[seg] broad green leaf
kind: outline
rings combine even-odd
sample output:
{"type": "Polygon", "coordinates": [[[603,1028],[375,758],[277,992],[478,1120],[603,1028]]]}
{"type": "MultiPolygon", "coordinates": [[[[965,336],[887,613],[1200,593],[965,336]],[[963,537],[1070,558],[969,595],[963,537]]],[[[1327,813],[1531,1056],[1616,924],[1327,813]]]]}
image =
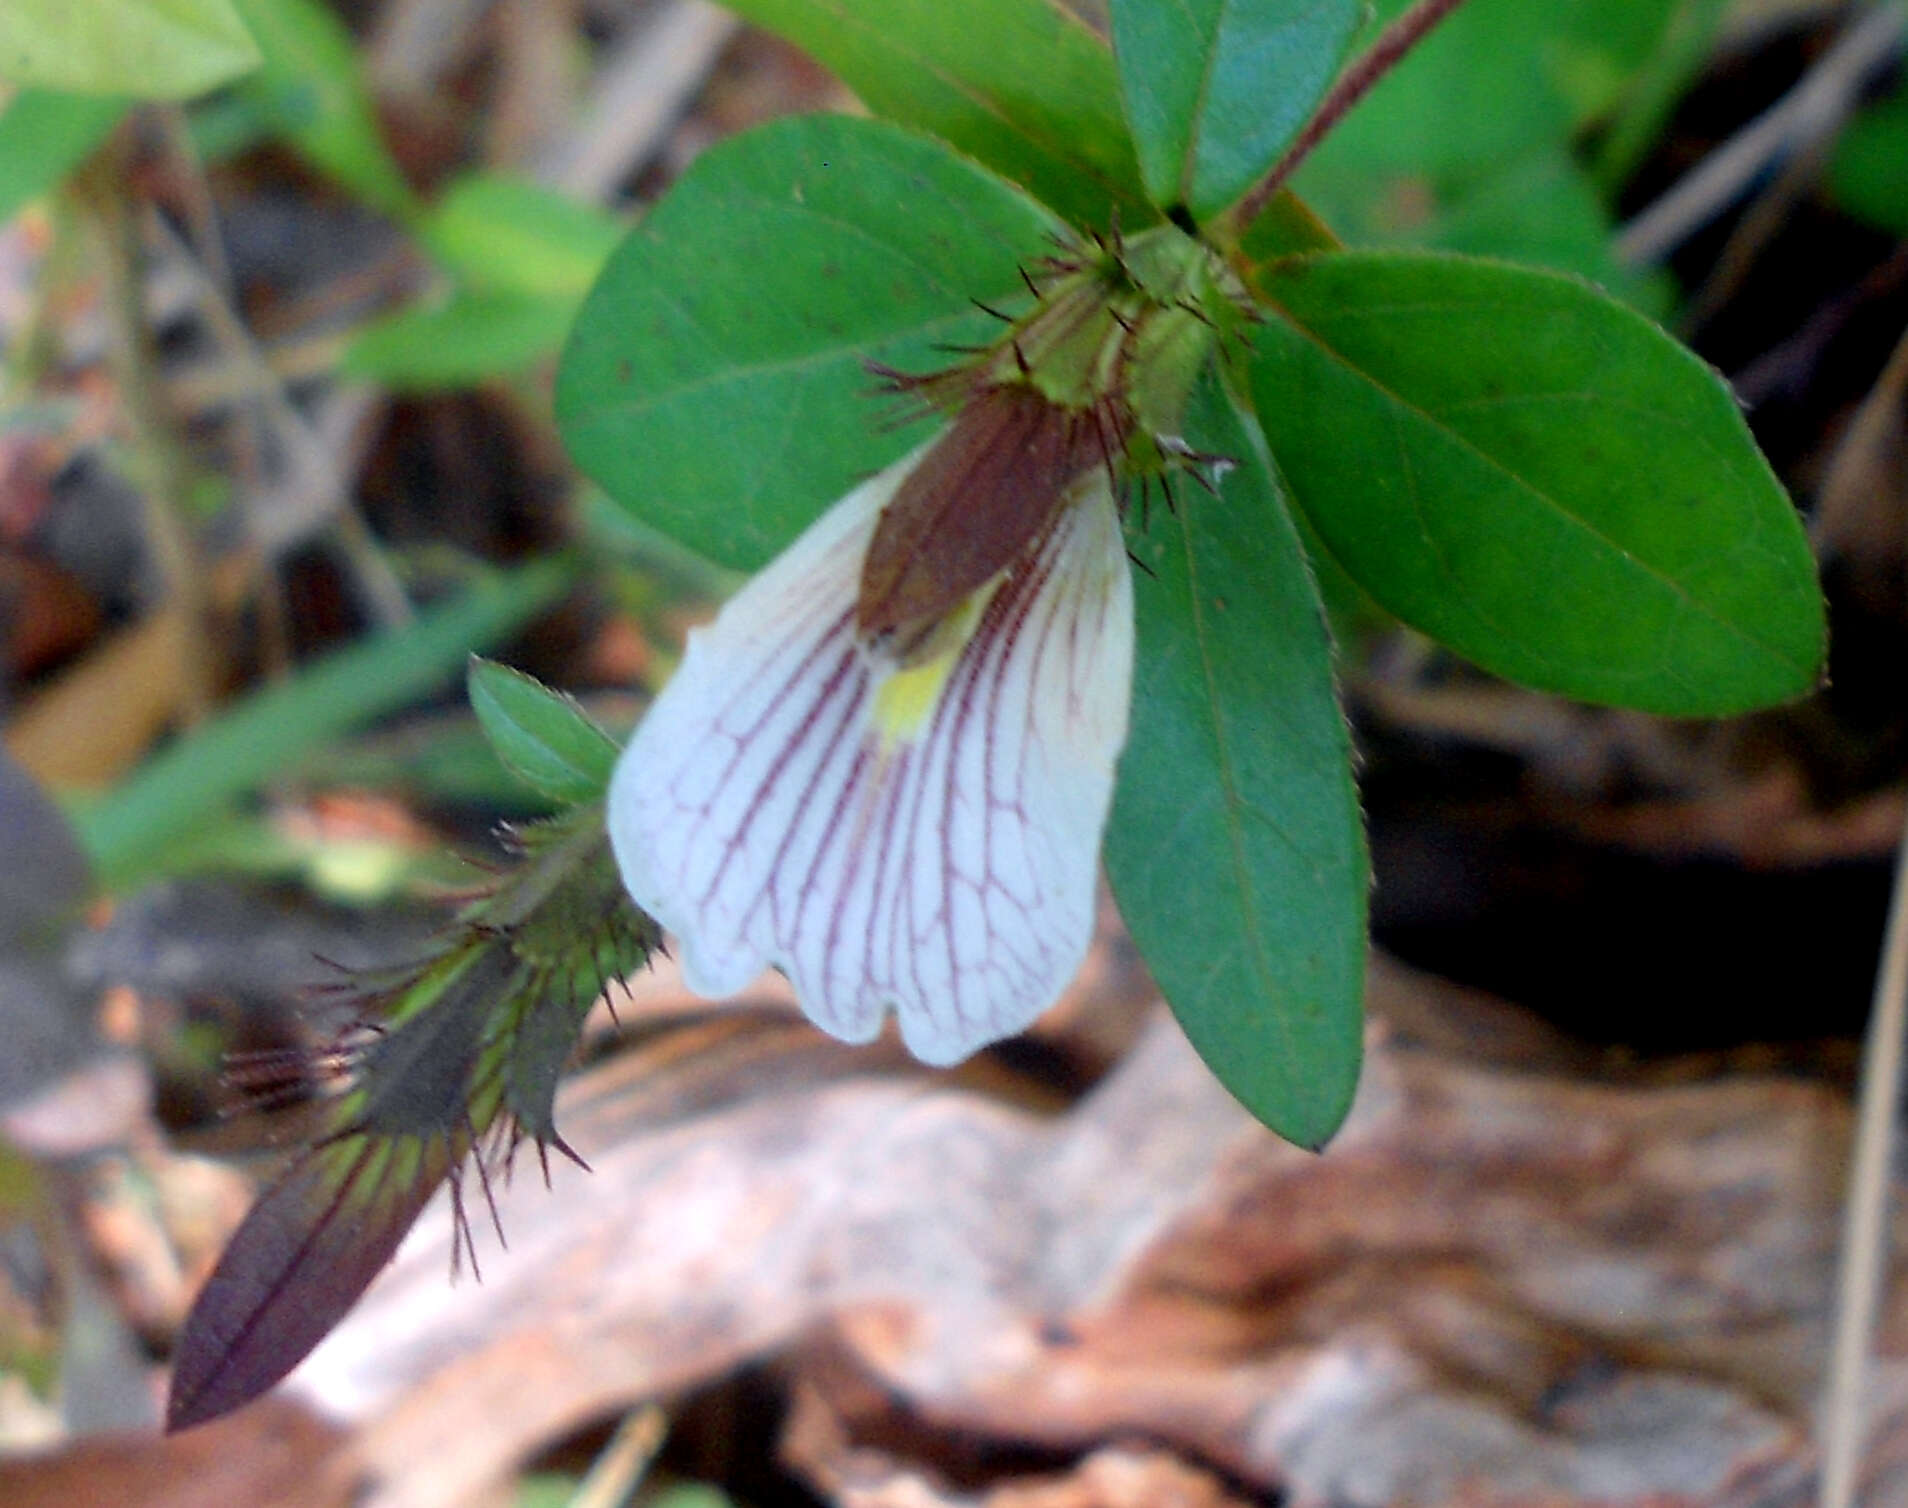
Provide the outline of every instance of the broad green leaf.
{"type": "Polygon", "coordinates": [[[117,97],[32,89],[19,91],[0,111],[0,224],[12,218],[24,205],[56,186],[103,141],[127,109],[127,102],[117,97]]]}
{"type": "Polygon", "coordinates": [[[1019,268],[1048,248],[1059,223],[1009,185],[933,141],[888,124],[845,117],[785,118],[723,143],[705,154],[616,252],[579,315],[557,376],[556,409],[564,438],[576,462],[645,522],[720,563],[749,570],[765,561],[826,503],[921,440],[923,426],[897,424],[907,410],[877,397],[871,359],[912,371],[948,365],[945,344],[987,339],[1001,328],[971,302],[1025,303],[1019,268]]]}
{"type": "Polygon", "coordinates": [[[559,801],[573,805],[602,798],[617,756],[618,746],[573,699],[512,668],[473,657],[468,674],[468,693],[475,714],[503,765],[540,792],[559,801]]]}
{"type": "Polygon", "coordinates": [[[1626,266],[1614,255],[1612,215],[1591,180],[1561,143],[1544,143],[1525,156],[1500,163],[1490,175],[1440,194],[1424,181],[1414,193],[1404,180],[1393,181],[1391,193],[1375,197],[1332,198],[1323,207],[1335,229],[1356,245],[1407,245],[1529,262],[1586,277],[1651,314],[1667,313],[1673,297],[1664,279],[1626,266]]]}
{"type": "MultiPolygon", "coordinates": [[[[1559,271],[1575,272],[1607,286],[1622,270],[1610,247],[1614,225],[1593,184],[1561,145],[1548,144],[1522,158],[1509,162],[1467,192],[1446,198],[1432,218],[1408,229],[1408,238],[1429,249],[1536,261],[1559,271]]],[[[1407,238],[1372,225],[1370,239],[1401,240],[1407,238]]]]}
{"type": "Polygon", "coordinates": [[[244,81],[242,90],[269,107],[279,132],[316,167],[373,207],[400,219],[416,212],[416,200],[385,144],[351,36],[333,7],[318,0],[235,0],[263,55],[263,67],[244,81]]]}
{"type": "Polygon", "coordinates": [[[0,79],[24,86],[159,99],[183,99],[199,94],[257,67],[261,54],[230,0],[6,0],[0,7],[0,79]]]}
{"type": "Polygon", "coordinates": [[[801,46],[838,75],[875,113],[935,134],[1028,190],[1081,228],[1104,227],[1116,205],[1130,227],[1151,219],[1121,109],[1112,57],[1105,41],[1060,0],[731,0],[729,9],[801,46]]]}
{"type": "Polygon", "coordinates": [[[561,559],[548,559],[508,573],[496,573],[402,628],[391,630],[303,667],[291,679],[256,693],[154,757],[103,799],[75,815],[81,841],[104,883],[118,888],[132,882],[199,824],[325,742],[395,709],[452,677],[471,651],[493,645],[554,599],[571,581],[574,566],[561,559]]]}
{"type": "Polygon", "coordinates": [[[610,214],[532,183],[494,174],[472,173],[453,182],[432,206],[419,232],[434,257],[468,287],[567,297],[574,303],[583,296],[628,228],[610,214]]]}
{"type": "Polygon", "coordinates": [[[363,326],[344,353],[341,371],[397,389],[418,392],[465,387],[522,369],[558,350],[576,312],[578,297],[510,292],[454,292],[444,303],[424,303],[399,310],[363,326]]]}
{"type": "Polygon", "coordinates": [[[1236,458],[1216,498],[1185,488],[1176,509],[1129,521],[1128,546],[1145,571],[1136,577],[1137,656],[1129,740],[1123,757],[1105,849],[1109,875],[1130,933],[1195,1048],[1230,1091],[1273,1130],[1304,1147],[1322,1146],[1349,1107],[1360,1065],[1367,866],[1346,729],[1334,695],[1329,638],[1296,532],[1279,493],[1257,431],[1209,378],[1194,397],[1185,437],[1200,450],[1236,458]]]}
{"type": "Polygon", "coordinates": [[[1341,242],[1307,204],[1289,191],[1281,191],[1240,235],[1232,257],[1244,275],[1261,263],[1288,256],[1341,249],[1341,242]]]}
{"type": "Polygon", "coordinates": [[[1830,164],[1829,183],[1836,200],[1850,212],[1896,234],[1908,236],[1908,88],[1902,88],[1855,115],[1846,126],[1830,164]]]}
{"type": "MultiPolygon", "coordinates": [[[[1628,97],[1632,79],[1660,56],[1666,28],[1685,0],[1468,0],[1386,76],[1326,138],[1296,175],[1294,185],[1341,237],[1355,245],[1418,245],[1533,261],[1587,275],[1649,309],[1662,307],[1661,291],[1615,262],[1608,250],[1610,211],[1570,153],[1581,129],[1628,97]]],[[[1405,8],[1406,0],[1380,0],[1378,21],[1387,21],[1405,8]]]]}
{"type": "MultiPolygon", "coordinates": [[[[1733,7],[1732,0],[1673,0],[1651,47],[1640,56],[1607,127],[1594,149],[1597,184],[1614,194],[1658,141],[1679,100],[1710,61],[1717,34],[1733,7]]],[[[1635,7],[1646,21],[1655,7],[1635,7]]]]}
{"type": "Polygon", "coordinates": [[[1166,210],[1183,207],[1201,224],[1237,199],[1270,168],[1300,129],[1334,75],[1363,14],[1362,0],[1111,0],[1111,20],[1120,83],[1145,185],[1154,202],[1166,210]]]}
{"type": "Polygon", "coordinates": [[[1573,279],[1510,266],[1428,254],[1352,252],[1269,263],[1254,279],[1266,323],[1253,332],[1252,392],[1288,490],[1335,561],[1385,609],[1495,673],[1539,689],[1676,716],[1722,715],[1807,694],[1819,680],[1824,646],[1823,606],[1800,522],[1716,373],[1650,323],[1573,279]]]}
{"type": "MultiPolygon", "coordinates": [[[[1299,173],[1301,187],[1333,174],[1415,173],[1469,180],[1488,175],[1498,162],[1525,156],[1541,141],[1559,141],[1618,102],[1633,71],[1650,57],[1678,0],[1554,0],[1539,6],[1524,0],[1467,0],[1391,71],[1330,134],[1299,173]]],[[[1410,0],[1379,0],[1369,36],[1406,9],[1410,0]]]]}

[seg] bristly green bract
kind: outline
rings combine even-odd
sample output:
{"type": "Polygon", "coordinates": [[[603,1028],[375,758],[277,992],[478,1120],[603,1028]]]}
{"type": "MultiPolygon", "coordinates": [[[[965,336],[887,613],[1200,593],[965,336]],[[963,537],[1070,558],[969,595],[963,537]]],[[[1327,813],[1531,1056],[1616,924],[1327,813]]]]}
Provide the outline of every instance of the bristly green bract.
{"type": "Polygon", "coordinates": [[[209,1421],[256,1398],[286,1375],[346,1313],[386,1263],[438,1186],[450,1179],[462,1251],[471,1249],[460,1171],[472,1157],[488,1203],[491,1172],[507,1168],[523,1141],[568,1154],[553,1121],[555,1089],[591,1006],[608,982],[640,969],[659,940],[655,927],[624,895],[605,836],[600,800],[514,832],[519,862],[466,907],[434,956],[391,978],[365,981],[359,1022],[315,1060],[344,1066],[345,1088],[329,1105],[319,1138],[261,1198],[230,1242],[188,1317],[176,1356],[166,1424],[174,1430],[209,1421]]]}

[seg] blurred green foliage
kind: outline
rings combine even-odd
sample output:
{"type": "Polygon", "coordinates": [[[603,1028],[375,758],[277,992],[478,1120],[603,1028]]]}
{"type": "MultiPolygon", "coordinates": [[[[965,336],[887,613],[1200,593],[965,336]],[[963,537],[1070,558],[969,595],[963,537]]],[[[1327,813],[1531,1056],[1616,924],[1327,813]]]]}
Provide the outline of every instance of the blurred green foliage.
{"type": "Polygon", "coordinates": [[[24,86],[161,99],[190,98],[257,67],[261,52],[231,0],[9,0],[0,9],[0,80],[24,86]]]}
{"type": "MultiPolygon", "coordinates": [[[[1579,146],[1593,126],[1619,133],[1631,110],[1654,119],[1690,75],[1686,59],[1704,54],[1718,7],[1689,0],[1560,0],[1537,7],[1520,0],[1469,0],[1409,56],[1336,128],[1296,176],[1295,186],[1342,236],[1355,245],[1410,245],[1533,262],[1582,275],[1658,315],[1667,311],[1671,294],[1665,282],[1619,265],[1611,252],[1610,186],[1600,184],[1579,146]]],[[[1380,0],[1372,27],[1404,10],[1407,0],[1380,0]]]]}
{"type": "Polygon", "coordinates": [[[1860,111],[1847,125],[1837,145],[1829,170],[1829,181],[1836,198],[1850,212],[1895,235],[1908,236],[1908,85],[1898,85],[1894,91],[1860,111]]]}

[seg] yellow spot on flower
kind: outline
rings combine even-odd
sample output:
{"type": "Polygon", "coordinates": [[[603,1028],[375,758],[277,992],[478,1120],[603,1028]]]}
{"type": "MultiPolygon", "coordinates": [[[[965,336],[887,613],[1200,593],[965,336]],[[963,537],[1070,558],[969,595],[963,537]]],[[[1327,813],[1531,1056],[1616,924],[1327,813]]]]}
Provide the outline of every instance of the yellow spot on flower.
{"type": "Polygon", "coordinates": [[[916,739],[932,715],[949,676],[978,625],[997,582],[989,582],[940,623],[929,638],[914,649],[876,689],[871,719],[884,753],[916,739]]]}

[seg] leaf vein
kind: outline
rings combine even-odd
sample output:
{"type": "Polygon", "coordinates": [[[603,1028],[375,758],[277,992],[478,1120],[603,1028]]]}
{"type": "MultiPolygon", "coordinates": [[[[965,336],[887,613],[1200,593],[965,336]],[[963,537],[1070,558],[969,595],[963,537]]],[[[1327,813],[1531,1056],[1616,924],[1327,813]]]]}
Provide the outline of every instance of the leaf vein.
{"type": "Polygon", "coordinates": [[[1777,645],[1764,640],[1696,597],[1683,583],[1637,555],[1542,488],[1523,477],[1471,439],[1439,421],[1432,412],[1397,391],[1329,343],[1321,333],[1304,324],[1285,307],[1269,300],[1267,306],[1283,317],[1288,327],[1303,337],[1343,371],[1381,395],[1399,416],[1413,416],[1434,432],[1444,436],[1479,463],[1590,540],[1623,559],[1726,634],[1784,664],[1804,673],[1810,668],[1777,645]]]}

